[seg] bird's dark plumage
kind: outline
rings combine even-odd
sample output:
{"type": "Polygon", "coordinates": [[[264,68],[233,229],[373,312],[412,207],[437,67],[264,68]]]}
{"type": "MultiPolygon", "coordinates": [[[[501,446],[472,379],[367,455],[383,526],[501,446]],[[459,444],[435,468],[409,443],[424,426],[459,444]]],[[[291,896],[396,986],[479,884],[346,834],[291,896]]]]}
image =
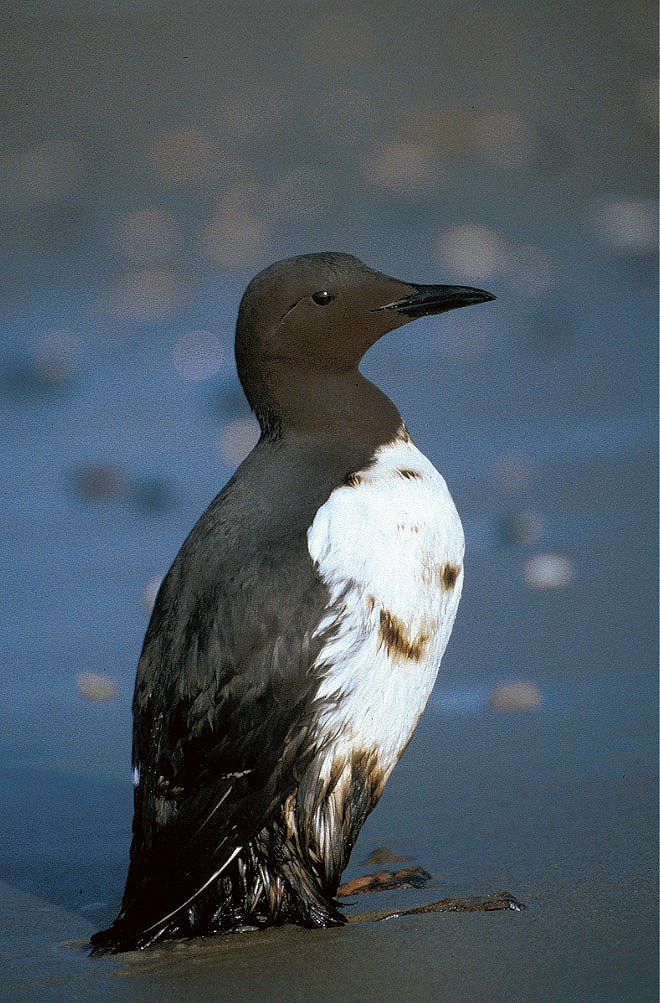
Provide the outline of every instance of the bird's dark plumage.
{"type": "MultiPolygon", "coordinates": [[[[160,588],[142,650],[135,687],[133,756],[136,784],[130,867],[120,913],[110,928],[93,936],[94,951],[125,951],[167,939],[284,921],[321,927],[344,922],[334,899],[340,877],[363,821],[379,797],[392,765],[381,763],[377,747],[347,746],[334,755],[340,728],[321,724],[344,697],[341,687],[329,694],[323,653],[338,635],[350,604],[351,578],[336,589],[310,551],[310,526],[331,495],[371,465],[379,449],[405,433],[395,405],[357,372],[362,355],[382,334],[417,316],[491,298],[488,294],[452,287],[421,287],[379,275],[348,255],[322,254],[276,263],[252,281],[242,301],[237,328],[236,353],[240,380],[263,429],[261,440],[189,534],[160,588]]],[[[403,470],[400,484],[414,485],[413,473],[403,470]]],[[[392,629],[378,644],[394,644],[392,629]]]]}

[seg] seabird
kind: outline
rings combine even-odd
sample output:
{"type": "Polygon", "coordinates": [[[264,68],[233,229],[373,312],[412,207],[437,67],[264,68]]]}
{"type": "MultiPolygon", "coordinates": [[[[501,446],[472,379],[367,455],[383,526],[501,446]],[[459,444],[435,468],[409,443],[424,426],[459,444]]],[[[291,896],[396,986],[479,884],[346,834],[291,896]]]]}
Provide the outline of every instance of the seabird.
{"type": "Polygon", "coordinates": [[[411,738],[432,689],[453,626],[462,587],[464,543],[461,522],[443,477],[415,446],[395,405],[357,368],[364,354],[382,335],[414,319],[495,298],[475,288],[407,283],[372,270],[350,254],[327,252],[294,257],[271,265],[251,280],[239,307],[235,346],[238,376],[262,430],[260,440],[188,535],[159,590],[138,665],[133,707],[134,820],[129,872],[120,912],[110,927],[91,938],[95,952],[132,950],[166,940],[287,922],[321,928],[346,922],[334,897],[359,832],[411,738]]]}

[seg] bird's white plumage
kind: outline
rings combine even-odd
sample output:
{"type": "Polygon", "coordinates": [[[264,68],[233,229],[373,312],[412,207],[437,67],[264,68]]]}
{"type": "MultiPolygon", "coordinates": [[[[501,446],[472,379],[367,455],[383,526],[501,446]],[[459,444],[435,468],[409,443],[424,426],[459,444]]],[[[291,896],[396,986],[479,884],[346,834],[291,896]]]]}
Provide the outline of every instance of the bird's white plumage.
{"type": "Polygon", "coordinates": [[[327,777],[336,756],[349,757],[353,750],[375,751],[380,766],[388,776],[409,740],[430,695],[453,626],[462,587],[464,543],[462,525],[444,479],[405,434],[380,449],[370,465],[350,478],[350,484],[336,488],[316,515],[307,535],[309,551],[331,593],[330,611],[318,629],[336,625],[316,664],[323,674],[318,695],[321,709],[317,725],[319,737],[330,738],[321,768],[327,777]]]}

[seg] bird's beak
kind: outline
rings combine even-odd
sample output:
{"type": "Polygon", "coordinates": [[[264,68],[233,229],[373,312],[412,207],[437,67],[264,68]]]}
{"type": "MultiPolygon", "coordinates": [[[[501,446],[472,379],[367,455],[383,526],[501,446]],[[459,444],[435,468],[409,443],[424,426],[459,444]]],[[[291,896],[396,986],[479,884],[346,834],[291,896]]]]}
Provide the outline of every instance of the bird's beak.
{"type": "Polygon", "coordinates": [[[453,309],[489,301],[495,299],[494,295],[486,291],[470,287],[441,285],[412,285],[414,291],[409,295],[395,301],[386,304],[375,309],[398,312],[412,319],[441,313],[453,309]]]}

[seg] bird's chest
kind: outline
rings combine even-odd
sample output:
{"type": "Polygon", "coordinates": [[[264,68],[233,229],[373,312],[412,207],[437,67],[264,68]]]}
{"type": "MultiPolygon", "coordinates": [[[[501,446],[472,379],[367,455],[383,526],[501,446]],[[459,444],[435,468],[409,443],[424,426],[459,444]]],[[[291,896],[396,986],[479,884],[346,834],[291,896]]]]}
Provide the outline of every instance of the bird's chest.
{"type": "Polygon", "coordinates": [[[444,479],[407,438],[381,448],[371,466],[348,477],[346,484],[336,489],[318,512],[308,532],[308,548],[332,597],[324,628],[333,628],[316,665],[321,678],[319,730],[335,737],[334,745],[376,753],[387,773],[392,769],[415,728],[430,693],[452,628],[461,591],[464,543],[461,524],[444,479]]]}

